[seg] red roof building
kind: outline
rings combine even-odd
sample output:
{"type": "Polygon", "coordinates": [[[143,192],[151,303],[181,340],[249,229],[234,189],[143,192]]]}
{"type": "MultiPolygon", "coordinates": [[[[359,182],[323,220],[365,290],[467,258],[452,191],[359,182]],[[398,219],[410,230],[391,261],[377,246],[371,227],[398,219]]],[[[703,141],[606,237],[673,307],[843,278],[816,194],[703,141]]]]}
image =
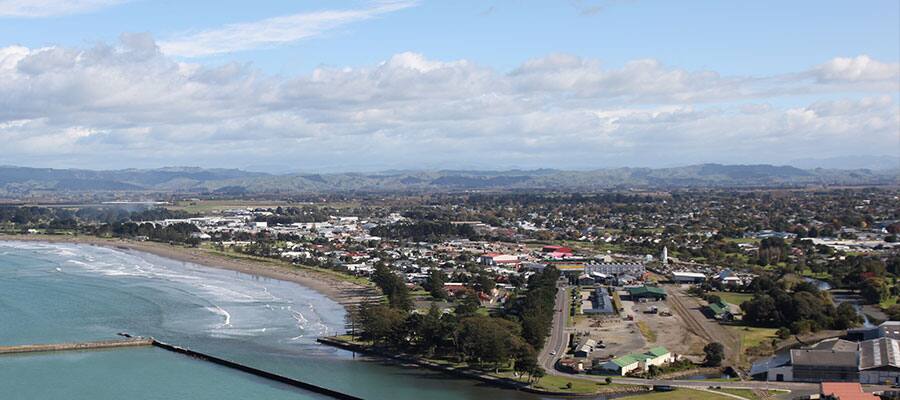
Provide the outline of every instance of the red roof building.
{"type": "Polygon", "coordinates": [[[548,246],[543,246],[542,251],[542,252],[547,253],[573,253],[573,250],[571,248],[555,245],[546,245],[548,246]]]}
{"type": "Polygon", "coordinates": [[[829,399],[840,400],[881,400],[878,396],[863,391],[861,385],[858,383],[840,382],[823,382],[821,385],[821,394],[829,399]]]}

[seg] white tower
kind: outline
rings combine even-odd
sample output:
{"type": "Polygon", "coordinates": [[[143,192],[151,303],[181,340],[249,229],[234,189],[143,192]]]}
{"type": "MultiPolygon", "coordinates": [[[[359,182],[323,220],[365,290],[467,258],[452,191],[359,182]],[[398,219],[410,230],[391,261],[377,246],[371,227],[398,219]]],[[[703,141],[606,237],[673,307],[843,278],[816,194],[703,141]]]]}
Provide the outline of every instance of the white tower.
{"type": "Polygon", "coordinates": [[[662,248],[661,258],[661,262],[663,265],[667,265],[668,261],[667,252],[667,248],[665,245],[663,249],[662,248]]]}

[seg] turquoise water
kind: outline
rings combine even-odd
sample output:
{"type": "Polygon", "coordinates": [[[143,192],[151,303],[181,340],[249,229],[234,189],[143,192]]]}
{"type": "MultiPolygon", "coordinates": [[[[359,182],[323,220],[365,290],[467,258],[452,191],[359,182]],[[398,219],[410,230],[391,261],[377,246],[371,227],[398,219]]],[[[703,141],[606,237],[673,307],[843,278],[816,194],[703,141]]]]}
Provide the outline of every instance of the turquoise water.
{"type": "Polygon", "coordinates": [[[151,347],[113,350],[49,353],[0,357],[0,381],[2,385],[2,398],[7,400],[92,398],[97,399],[134,399],[161,400],[180,399],[209,400],[238,399],[311,399],[316,397],[301,393],[289,387],[264,381],[248,374],[239,374],[227,368],[185,357],[174,357],[171,353],[151,347]]]}
{"type": "MultiPolygon", "coordinates": [[[[315,337],[343,332],[345,313],[343,307],[314,291],[292,283],[175,261],[148,254],[86,245],[0,242],[0,345],[67,342],[116,338],[117,331],[149,336],[368,399],[536,399],[531,395],[489,387],[475,381],[454,378],[421,369],[394,366],[315,343],[315,337]]],[[[93,352],[0,356],[0,397],[20,399],[207,399],[247,399],[316,398],[311,394],[273,384],[233,371],[156,349],[127,349],[93,352]]]]}

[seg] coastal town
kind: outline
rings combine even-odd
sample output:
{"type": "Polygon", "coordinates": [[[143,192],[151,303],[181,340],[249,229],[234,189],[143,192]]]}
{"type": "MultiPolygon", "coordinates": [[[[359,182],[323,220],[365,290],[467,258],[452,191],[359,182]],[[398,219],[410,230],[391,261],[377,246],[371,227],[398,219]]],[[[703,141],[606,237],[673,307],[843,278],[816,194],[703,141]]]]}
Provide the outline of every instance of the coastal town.
{"type": "Polygon", "coordinates": [[[0,0],[0,400],[614,400],[900,400],[900,0],[732,1],[543,0],[531,1],[349,0],[259,1],[0,0]]]}
{"type": "Polygon", "coordinates": [[[682,384],[726,392],[744,390],[750,398],[786,397],[815,392],[810,383],[835,382],[875,385],[883,391],[900,382],[898,287],[895,278],[900,272],[900,193],[889,189],[850,189],[825,191],[696,191],[589,194],[443,194],[423,197],[391,196],[374,203],[351,198],[302,201],[170,197],[150,204],[125,200],[85,207],[11,206],[0,208],[0,228],[5,234],[51,240],[85,236],[123,240],[136,244],[160,242],[209,255],[273,261],[286,267],[326,274],[330,279],[362,288],[346,305],[351,311],[346,321],[347,334],[321,339],[322,343],[376,356],[396,358],[517,389],[556,394],[610,393],[682,384]]]}

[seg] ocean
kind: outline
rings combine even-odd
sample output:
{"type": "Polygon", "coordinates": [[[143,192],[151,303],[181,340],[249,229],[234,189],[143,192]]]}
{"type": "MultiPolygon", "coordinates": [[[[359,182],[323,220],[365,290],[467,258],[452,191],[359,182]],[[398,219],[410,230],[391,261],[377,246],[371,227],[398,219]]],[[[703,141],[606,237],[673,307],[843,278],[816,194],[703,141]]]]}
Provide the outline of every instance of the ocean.
{"type": "MultiPolygon", "coordinates": [[[[0,242],[0,345],[35,344],[116,339],[119,332],[147,336],[368,399],[534,399],[538,397],[417,368],[403,367],[315,343],[315,337],[343,333],[346,313],[340,305],[317,292],[294,283],[172,260],[145,253],[87,245],[22,242],[0,242]]],[[[109,350],[26,354],[0,356],[0,399],[251,399],[302,399],[323,397],[155,348],[130,348],[109,350]]]]}

